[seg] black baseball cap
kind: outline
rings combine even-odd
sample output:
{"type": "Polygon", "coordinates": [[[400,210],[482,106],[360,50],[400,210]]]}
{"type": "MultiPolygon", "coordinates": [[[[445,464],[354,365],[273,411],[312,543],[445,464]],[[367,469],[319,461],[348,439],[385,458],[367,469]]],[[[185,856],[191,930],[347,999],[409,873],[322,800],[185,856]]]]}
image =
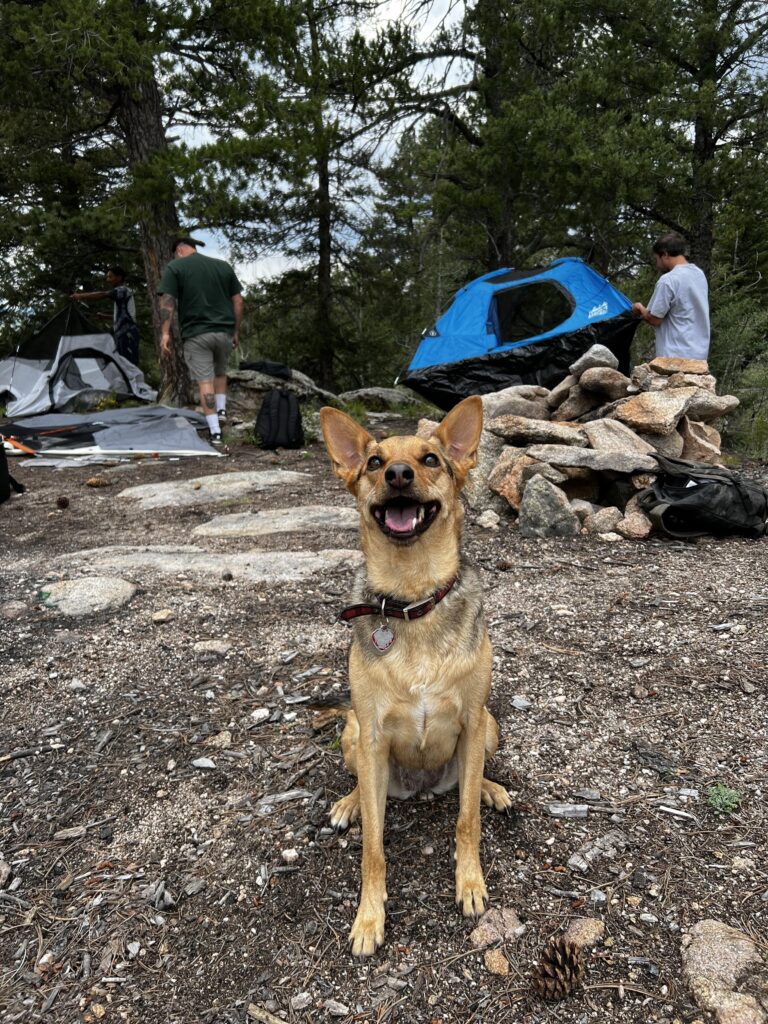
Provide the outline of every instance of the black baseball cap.
{"type": "Polygon", "coordinates": [[[196,240],[189,236],[177,236],[172,239],[171,248],[173,252],[181,244],[185,244],[194,247],[204,247],[206,243],[196,240]]]}

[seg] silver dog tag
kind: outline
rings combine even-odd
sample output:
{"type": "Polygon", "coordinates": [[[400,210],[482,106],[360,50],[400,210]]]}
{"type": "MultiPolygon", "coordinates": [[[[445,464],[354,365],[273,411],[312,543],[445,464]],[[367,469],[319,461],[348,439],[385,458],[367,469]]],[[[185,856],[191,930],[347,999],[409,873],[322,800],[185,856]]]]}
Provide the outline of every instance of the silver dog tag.
{"type": "Polygon", "coordinates": [[[371,640],[374,647],[379,654],[385,654],[390,648],[394,642],[395,636],[391,629],[386,625],[380,625],[371,635],[371,640]]]}

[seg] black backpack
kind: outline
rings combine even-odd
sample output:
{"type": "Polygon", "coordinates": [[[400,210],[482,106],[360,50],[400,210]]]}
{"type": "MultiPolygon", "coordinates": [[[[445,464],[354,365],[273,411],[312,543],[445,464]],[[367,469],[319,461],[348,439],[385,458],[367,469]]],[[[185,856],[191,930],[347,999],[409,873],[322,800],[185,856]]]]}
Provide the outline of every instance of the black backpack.
{"type": "Polygon", "coordinates": [[[660,469],[654,483],[638,494],[639,505],[660,531],[677,538],[690,538],[713,534],[717,535],[736,534],[756,538],[768,535],[768,492],[759,485],[729,470],[702,463],[690,462],[655,454],[660,469]]]}
{"type": "Polygon", "coordinates": [[[13,476],[9,473],[7,458],[2,438],[0,435],[0,504],[9,499],[12,490],[17,493],[21,493],[25,491],[25,486],[15,480],[13,476]]]}
{"type": "Polygon", "coordinates": [[[304,446],[304,437],[298,400],[295,394],[276,389],[272,389],[265,394],[256,422],[255,431],[259,446],[266,449],[286,448],[293,449],[304,446]]]}

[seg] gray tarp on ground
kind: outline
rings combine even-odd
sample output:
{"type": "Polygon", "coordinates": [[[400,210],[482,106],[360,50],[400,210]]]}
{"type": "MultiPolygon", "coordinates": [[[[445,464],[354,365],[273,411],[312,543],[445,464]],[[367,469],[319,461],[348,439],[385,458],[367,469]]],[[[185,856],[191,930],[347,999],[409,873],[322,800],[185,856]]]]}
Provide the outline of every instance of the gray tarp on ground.
{"type": "Polygon", "coordinates": [[[207,428],[205,417],[193,411],[162,406],[114,409],[84,415],[66,414],[48,414],[17,420],[0,426],[0,432],[21,442],[47,455],[76,455],[106,452],[111,454],[208,455],[222,454],[197,435],[197,430],[207,428]]]}

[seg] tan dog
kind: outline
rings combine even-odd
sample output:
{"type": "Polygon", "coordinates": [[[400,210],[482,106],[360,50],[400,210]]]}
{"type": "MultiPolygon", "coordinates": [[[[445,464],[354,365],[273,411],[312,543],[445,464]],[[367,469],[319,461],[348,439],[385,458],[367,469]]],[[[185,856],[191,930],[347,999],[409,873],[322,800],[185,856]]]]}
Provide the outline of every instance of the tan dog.
{"type": "Polygon", "coordinates": [[[336,472],[357,500],[366,566],[356,585],[353,605],[340,616],[354,626],[349,668],[352,706],[342,736],[343,759],[359,782],[331,811],[331,823],[342,828],[362,816],[362,898],[350,935],[353,954],[370,956],[383,941],[386,893],[383,830],[387,794],[404,797],[423,790],[441,792],[459,783],[459,813],[456,830],[456,900],[465,915],[480,915],[487,907],[487,892],[479,859],[480,801],[504,811],[512,804],[505,789],[483,777],[485,756],[494,754],[498,743],[498,726],[485,707],[491,684],[491,647],[484,621],[477,572],[460,562],[460,540],[463,511],[459,495],[470,469],[476,464],[483,414],[481,399],[472,396],[454,407],[427,441],[414,436],[391,437],[378,442],[345,414],[327,407],[319,413],[325,442],[336,472]]]}

